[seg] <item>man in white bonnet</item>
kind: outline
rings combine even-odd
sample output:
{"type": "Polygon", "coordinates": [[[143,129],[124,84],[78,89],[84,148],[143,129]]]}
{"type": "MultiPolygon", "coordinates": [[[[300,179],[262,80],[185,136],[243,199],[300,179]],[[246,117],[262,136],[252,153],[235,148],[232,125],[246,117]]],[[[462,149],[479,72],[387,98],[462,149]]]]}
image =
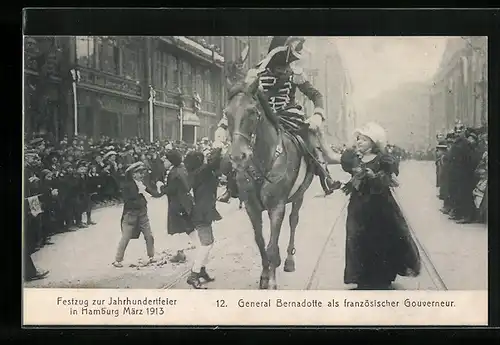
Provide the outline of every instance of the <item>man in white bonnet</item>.
{"type": "Polygon", "coordinates": [[[213,145],[211,145],[215,148],[222,148],[224,152],[224,149],[228,143],[228,135],[227,131],[228,125],[228,121],[225,113],[220,121],[219,120],[218,126],[215,132],[213,145]]]}
{"type": "MultiPolygon", "coordinates": [[[[222,148],[222,154],[225,155],[230,142],[229,138],[228,129],[228,122],[226,114],[224,112],[222,119],[219,121],[217,130],[215,132],[214,140],[213,144],[213,148],[222,148]]],[[[223,195],[218,198],[218,201],[227,203],[231,198],[237,196],[237,190],[235,178],[234,174],[231,170],[227,175],[227,186],[226,190],[223,195]]]]}

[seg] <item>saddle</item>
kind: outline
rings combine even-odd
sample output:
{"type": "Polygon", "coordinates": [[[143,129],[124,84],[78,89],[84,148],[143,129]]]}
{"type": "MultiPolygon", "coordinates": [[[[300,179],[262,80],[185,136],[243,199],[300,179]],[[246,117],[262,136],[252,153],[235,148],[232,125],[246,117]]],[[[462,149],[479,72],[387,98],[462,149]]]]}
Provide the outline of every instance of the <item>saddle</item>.
{"type": "Polygon", "coordinates": [[[293,117],[288,119],[286,115],[279,118],[279,126],[282,131],[286,136],[290,138],[293,143],[304,156],[308,164],[312,164],[318,167],[322,167],[320,163],[316,157],[315,153],[315,149],[310,143],[306,136],[308,135],[308,124],[305,123],[302,118],[297,118],[293,117]]]}

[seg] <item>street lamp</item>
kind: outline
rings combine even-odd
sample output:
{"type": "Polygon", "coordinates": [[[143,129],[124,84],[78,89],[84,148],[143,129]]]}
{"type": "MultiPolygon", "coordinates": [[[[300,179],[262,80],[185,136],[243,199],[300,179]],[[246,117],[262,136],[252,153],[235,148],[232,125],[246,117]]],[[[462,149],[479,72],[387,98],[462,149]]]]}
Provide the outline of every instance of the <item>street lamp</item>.
{"type": "Polygon", "coordinates": [[[78,134],[78,111],[77,92],[77,82],[79,82],[81,78],[80,73],[80,71],[74,68],[70,70],[70,71],[72,78],[73,97],[74,107],[74,135],[77,136],[78,134]]]}
{"type": "Polygon", "coordinates": [[[180,141],[184,140],[183,139],[183,130],[184,116],[183,112],[185,105],[184,99],[183,97],[182,90],[179,88],[177,88],[177,94],[178,92],[177,100],[177,104],[179,107],[179,117],[178,115],[180,127],[179,135],[180,133],[180,141]]]}
{"type": "Polygon", "coordinates": [[[154,109],[154,104],[156,93],[152,85],[149,85],[149,93],[150,95],[148,100],[149,102],[149,132],[150,142],[152,143],[154,140],[154,134],[153,127],[154,117],[153,113],[154,109]]]}

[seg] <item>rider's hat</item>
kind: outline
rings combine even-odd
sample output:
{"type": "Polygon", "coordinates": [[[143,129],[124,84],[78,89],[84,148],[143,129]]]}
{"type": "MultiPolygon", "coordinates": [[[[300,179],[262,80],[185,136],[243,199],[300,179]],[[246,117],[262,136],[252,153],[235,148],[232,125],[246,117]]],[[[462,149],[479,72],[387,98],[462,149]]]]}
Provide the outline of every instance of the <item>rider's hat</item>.
{"type": "Polygon", "coordinates": [[[275,49],[279,47],[283,47],[287,44],[286,43],[290,36],[274,36],[271,41],[270,44],[268,52],[269,53],[275,49]]]}
{"type": "Polygon", "coordinates": [[[303,47],[304,41],[305,43],[305,38],[297,36],[274,36],[271,41],[268,52],[268,55],[271,56],[275,55],[284,57],[284,63],[289,63],[301,59],[302,55],[303,47]]]}

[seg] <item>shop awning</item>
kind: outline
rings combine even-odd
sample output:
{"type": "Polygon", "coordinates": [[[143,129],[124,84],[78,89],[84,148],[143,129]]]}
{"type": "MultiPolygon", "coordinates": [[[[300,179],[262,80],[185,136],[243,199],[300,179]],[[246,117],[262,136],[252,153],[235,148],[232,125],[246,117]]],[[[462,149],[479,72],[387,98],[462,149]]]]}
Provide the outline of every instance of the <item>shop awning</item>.
{"type": "Polygon", "coordinates": [[[200,120],[198,116],[196,114],[189,111],[184,110],[183,115],[183,125],[187,125],[200,126],[200,120]]]}

